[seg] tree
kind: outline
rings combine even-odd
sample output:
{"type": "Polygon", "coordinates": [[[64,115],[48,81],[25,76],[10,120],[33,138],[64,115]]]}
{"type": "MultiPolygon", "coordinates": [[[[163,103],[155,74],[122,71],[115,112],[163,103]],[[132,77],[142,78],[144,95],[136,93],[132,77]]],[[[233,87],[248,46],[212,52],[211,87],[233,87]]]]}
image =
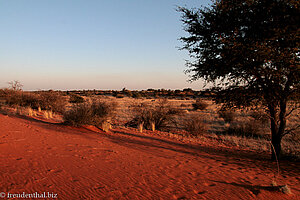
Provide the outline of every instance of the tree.
{"type": "MultiPolygon", "coordinates": [[[[186,63],[188,68],[185,72],[190,74],[191,81],[201,79],[208,83],[214,83],[214,91],[217,91],[216,99],[217,103],[223,103],[224,107],[242,108],[252,106],[262,105],[265,109],[269,116],[271,124],[272,143],[276,151],[272,153],[272,158],[281,157],[281,138],[293,130],[286,130],[286,120],[292,111],[288,110],[288,103],[292,100],[299,102],[300,80],[299,52],[300,32],[299,26],[300,22],[300,2],[297,0],[220,0],[208,8],[194,9],[189,9],[179,6],[178,11],[182,13],[182,21],[184,25],[184,29],[188,34],[188,36],[180,38],[184,45],[181,49],[188,50],[191,60],[186,63]]],[[[300,107],[294,106],[295,109],[300,107]]]]}
{"type": "Polygon", "coordinates": [[[15,80],[13,81],[8,82],[9,86],[9,88],[13,90],[14,91],[21,91],[23,86],[20,81],[15,80]]]}

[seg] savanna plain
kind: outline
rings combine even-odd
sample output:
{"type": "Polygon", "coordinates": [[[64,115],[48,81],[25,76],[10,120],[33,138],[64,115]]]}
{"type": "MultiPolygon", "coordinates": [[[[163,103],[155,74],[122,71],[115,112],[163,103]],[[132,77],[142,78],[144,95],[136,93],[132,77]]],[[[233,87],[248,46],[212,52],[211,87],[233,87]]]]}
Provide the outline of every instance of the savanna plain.
{"type": "MultiPolygon", "coordinates": [[[[272,147],[269,142],[271,138],[268,118],[260,108],[241,110],[222,110],[220,105],[215,104],[210,95],[194,97],[147,96],[137,93],[133,95],[124,90],[113,94],[85,94],[73,92],[49,91],[27,92],[11,89],[1,89],[0,137],[0,190],[3,194],[44,193],[57,194],[57,199],[299,199],[300,191],[299,176],[300,172],[299,161],[300,156],[299,129],[285,136],[282,142],[283,157],[279,161],[271,160],[272,147]]],[[[299,125],[299,111],[295,110],[287,122],[287,128],[299,125]]]]}

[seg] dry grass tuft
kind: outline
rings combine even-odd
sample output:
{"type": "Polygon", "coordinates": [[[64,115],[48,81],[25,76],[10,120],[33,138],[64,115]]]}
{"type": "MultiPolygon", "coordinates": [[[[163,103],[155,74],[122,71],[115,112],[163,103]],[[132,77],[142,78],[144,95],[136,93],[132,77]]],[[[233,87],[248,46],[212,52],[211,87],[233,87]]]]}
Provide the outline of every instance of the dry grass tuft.
{"type": "Polygon", "coordinates": [[[144,127],[143,123],[139,123],[138,126],[138,130],[141,134],[143,131],[143,125],[144,127]]]}
{"type": "Polygon", "coordinates": [[[105,132],[109,132],[109,131],[112,127],[110,122],[108,121],[103,121],[101,124],[101,129],[105,132]]]}
{"type": "Polygon", "coordinates": [[[284,186],[280,186],[279,189],[282,193],[287,194],[292,194],[291,189],[287,186],[289,185],[282,185],[284,186]]]}
{"type": "Polygon", "coordinates": [[[43,116],[45,119],[49,119],[53,118],[53,112],[51,110],[47,110],[43,112],[43,116]]]}

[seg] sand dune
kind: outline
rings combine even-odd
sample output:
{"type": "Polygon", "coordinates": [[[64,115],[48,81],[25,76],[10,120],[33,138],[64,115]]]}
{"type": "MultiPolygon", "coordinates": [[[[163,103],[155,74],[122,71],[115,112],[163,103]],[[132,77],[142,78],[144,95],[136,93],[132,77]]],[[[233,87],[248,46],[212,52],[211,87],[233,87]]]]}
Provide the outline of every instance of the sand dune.
{"type": "Polygon", "coordinates": [[[0,192],[15,194],[16,193],[41,193],[46,192],[57,194],[58,199],[298,199],[300,192],[299,176],[300,172],[299,163],[288,161],[281,162],[281,174],[277,181],[278,184],[288,184],[293,194],[289,195],[276,191],[270,185],[277,167],[269,160],[269,156],[250,151],[226,148],[212,143],[185,143],[154,134],[142,134],[129,129],[115,129],[110,133],[104,133],[93,127],[75,128],[49,122],[45,122],[31,118],[25,118],[13,116],[0,115],[0,192]]]}

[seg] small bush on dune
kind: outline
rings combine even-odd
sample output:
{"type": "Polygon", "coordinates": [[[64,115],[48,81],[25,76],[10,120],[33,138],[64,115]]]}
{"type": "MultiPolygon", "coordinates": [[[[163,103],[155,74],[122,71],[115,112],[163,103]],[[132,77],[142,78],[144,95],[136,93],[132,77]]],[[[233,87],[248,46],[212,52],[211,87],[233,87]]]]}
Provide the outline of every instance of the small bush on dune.
{"type": "Polygon", "coordinates": [[[16,90],[8,89],[5,89],[1,90],[1,97],[5,102],[7,105],[12,106],[17,106],[22,104],[22,94],[23,92],[18,90],[18,91],[16,90]]]}
{"type": "Polygon", "coordinates": [[[180,103],[180,107],[189,107],[189,104],[182,103],[181,105],[180,103]]]}
{"type": "Polygon", "coordinates": [[[224,133],[229,135],[233,135],[238,136],[252,138],[258,138],[267,137],[267,135],[265,135],[259,134],[259,129],[261,124],[254,120],[244,122],[236,123],[229,124],[231,125],[226,129],[224,133]]]}
{"type": "Polygon", "coordinates": [[[92,107],[93,113],[97,119],[98,121],[102,122],[104,119],[104,121],[111,120],[114,116],[116,108],[116,106],[117,106],[115,102],[96,101],[95,101],[92,102],[92,107]]]}
{"type": "Polygon", "coordinates": [[[69,110],[63,113],[63,117],[66,124],[69,124],[74,126],[85,125],[91,125],[100,126],[105,122],[109,121],[113,118],[114,114],[115,109],[116,111],[116,104],[102,101],[92,101],[94,102],[89,102],[78,104],[73,105],[73,107],[69,110]]]}
{"type": "Polygon", "coordinates": [[[65,111],[65,107],[67,103],[66,98],[58,93],[59,92],[52,91],[48,91],[46,92],[42,92],[39,94],[40,98],[39,102],[41,109],[46,110],[50,110],[54,112],[62,113],[65,111]]]}
{"type": "Polygon", "coordinates": [[[20,106],[25,107],[29,107],[34,109],[38,109],[39,105],[40,107],[40,102],[41,100],[39,95],[34,93],[27,92],[23,92],[22,95],[22,104],[21,102],[20,106]]]}
{"type": "Polygon", "coordinates": [[[233,122],[236,116],[235,112],[231,110],[228,110],[220,109],[218,112],[219,117],[222,118],[224,118],[222,119],[226,122],[224,123],[229,123],[233,122]]]}
{"type": "Polygon", "coordinates": [[[143,126],[147,129],[156,129],[160,130],[161,128],[166,127],[167,123],[171,121],[173,117],[174,116],[180,113],[179,109],[177,109],[171,106],[167,100],[161,100],[156,104],[144,103],[137,105],[133,106],[133,118],[129,123],[128,121],[127,125],[136,126],[136,128],[139,124],[143,124],[143,126]]]}
{"type": "Polygon", "coordinates": [[[197,99],[195,103],[192,104],[194,110],[205,110],[208,106],[208,104],[202,100],[201,99],[197,99]]]}
{"type": "Polygon", "coordinates": [[[257,121],[263,124],[268,124],[269,122],[269,117],[265,112],[259,111],[252,111],[250,114],[250,116],[256,120],[257,121]]]}
{"type": "Polygon", "coordinates": [[[19,90],[3,89],[5,90],[1,90],[1,98],[4,99],[5,103],[10,106],[30,107],[34,109],[42,108],[44,110],[49,110],[60,113],[64,111],[65,110],[66,102],[67,104],[65,97],[64,97],[57,92],[52,91],[46,92],[40,92],[39,94],[31,92],[26,92],[19,90]]]}
{"type": "Polygon", "coordinates": [[[132,92],[132,97],[134,98],[138,98],[136,99],[142,98],[142,95],[138,92],[132,92]]]}
{"type": "Polygon", "coordinates": [[[204,121],[202,116],[196,115],[192,115],[194,116],[190,116],[186,119],[184,119],[183,124],[183,129],[187,131],[190,135],[196,136],[201,135],[206,132],[207,132],[207,127],[205,123],[202,121],[204,121]]]}
{"type": "Polygon", "coordinates": [[[117,98],[124,98],[126,96],[123,94],[117,93],[116,92],[113,96],[117,98]]]}
{"type": "Polygon", "coordinates": [[[35,94],[30,92],[26,92],[19,90],[18,90],[5,89],[1,91],[1,97],[5,102],[7,105],[12,106],[30,107],[33,108],[38,104],[40,100],[38,95],[35,94]]]}
{"type": "Polygon", "coordinates": [[[93,115],[91,107],[92,106],[87,103],[83,103],[85,104],[79,104],[73,105],[73,107],[69,110],[63,113],[63,118],[66,124],[77,126],[85,124],[89,124],[92,123],[93,117],[93,115]]]}
{"type": "Polygon", "coordinates": [[[72,103],[81,103],[85,102],[84,98],[81,96],[77,94],[70,94],[70,97],[69,102],[72,103]]]}

